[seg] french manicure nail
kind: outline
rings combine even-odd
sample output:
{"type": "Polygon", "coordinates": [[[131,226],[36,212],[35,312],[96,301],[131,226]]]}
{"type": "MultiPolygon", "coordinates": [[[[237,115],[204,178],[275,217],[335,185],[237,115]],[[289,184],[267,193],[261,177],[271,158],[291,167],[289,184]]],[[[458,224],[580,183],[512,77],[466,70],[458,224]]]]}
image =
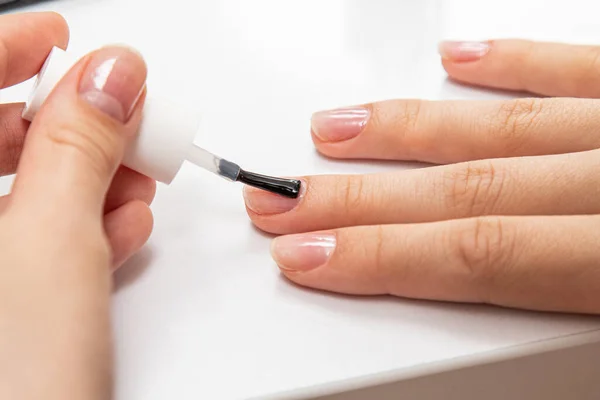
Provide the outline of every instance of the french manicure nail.
{"type": "Polygon", "coordinates": [[[302,199],[306,185],[303,181],[301,188],[301,192],[297,198],[289,198],[254,188],[246,185],[243,190],[244,199],[247,207],[256,214],[263,215],[272,215],[284,213],[290,211],[296,207],[302,199]]]}
{"type": "Polygon", "coordinates": [[[100,111],[123,123],[128,121],[142,93],[145,86],[147,72],[145,63],[141,56],[135,51],[125,47],[107,47],[99,50],[92,54],[83,72],[79,86],[79,94],[82,99],[100,111]]]}
{"type": "Polygon", "coordinates": [[[440,55],[444,58],[454,62],[465,62],[476,61],[486,55],[490,49],[489,43],[485,42],[454,41],[453,41],[445,41],[440,43],[439,50],[440,55]]]}
{"type": "Polygon", "coordinates": [[[370,116],[370,112],[367,108],[358,106],[318,112],[312,115],[311,126],[314,134],[323,141],[328,142],[337,142],[347,140],[355,137],[361,133],[366,125],[370,116]]]}
{"type": "Polygon", "coordinates": [[[279,267],[285,271],[296,272],[304,272],[312,270],[323,265],[328,261],[335,249],[336,245],[336,239],[334,235],[329,233],[310,233],[304,234],[282,236],[274,239],[272,246],[272,254],[279,267]]]}

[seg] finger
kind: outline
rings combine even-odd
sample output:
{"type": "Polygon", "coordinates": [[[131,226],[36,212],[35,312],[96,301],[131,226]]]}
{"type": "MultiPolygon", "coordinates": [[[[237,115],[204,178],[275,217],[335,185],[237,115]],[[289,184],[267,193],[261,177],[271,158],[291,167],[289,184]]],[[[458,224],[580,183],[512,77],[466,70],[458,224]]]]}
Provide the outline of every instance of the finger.
{"type": "Polygon", "coordinates": [[[496,304],[503,306],[552,311],[600,313],[599,246],[596,233],[599,216],[576,217],[491,217],[412,225],[397,225],[358,227],[279,237],[273,243],[273,255],[284,274],[298,284],[320,289],[350,294],[373,295],[389,294],[411,298],[496,304]]]}
{"type": "Polygon", "coordinates": [[[600,98],[600,47],[595,46],[537,42],[522,40],[494,40],[487,42],[443,42],[440,46],[443,66],[452,78],[466,83],[496,88],[530,92],[548,96],[583,97],[600,98]]]}
{"type": "Polygon", "coordinates": [[[20,157],[29,123],[21,117],[23,108],[23,104],[0,104],[0,177],[14,173],[17,167],[20,157]]]}
{"type": "Polygon", "coordinates": [[[244,188],[247,211],[254,224],[265,231],[279,234],[301,232],[360,225],[426,222],[489,215],[567,215],[600,213],[600,188],[595,181],[596,171],[600,170],[600,158],[597,151],[575,154],[514,159],[490,160],[381,174],[333,176],[315,176],[303,178],[303,191],[297,199],[288,199],[252,188],[244,188]]]}
{"type": "MultiPolygon", "coordinates": [[[[22,104],[5,104],[0,106],[0,176],[11,174],[15,172],[21,153],[25,136],[29,123],[21,118],[22,104]]],[[[154,197],[156,189],[156,182],[149,178],[125,167],[120,167],[117,171],[107,195],[105,207],[105,212],[111,211],[131,200],[138,199],[150,204],[154,197]]]]}
{"type": "Polygon", "coordinates": [[[318,151],[328,156],[338,158],[413,160],[441,164],[479,159],[565,153],[589,150],[600,147],[600,117],[597,111],[600,107],[598,100],[580,99],[532,99],[501,101],[448,101],[394,100],[343,109],[319,112],[314,115],[312,121],[312,137],[318,151]]]}
{"type": "Polygon", "coordinates": [[[105,214],[112,211],[133,200],[139,200],[150,206],[154,198],[156,190],[156,183],[155,181],[128,168],[122,166],[117,170],[107,194],[104,209],[105,214]]]}
{"type": "Polygon", "coordinates": [[[50,12],[40,12],[38,13],[23,13],[0,16],[0,86],[4,88],[24,81],[34,76],[40,69],[53,46],[65,49],[69,39],[69,28],[63,17],[58,14],[50,12]]]}
{"type": "MultiPolygon", "coordinates": [[[[138,173],[122,165],[117,171],[106,196],[106,201],[104,207],[104,213],[108,213],[133,200],[139,200],[150,206],[156,193],[156,182],[152,179],[138,173]]],[[[4,210],[8,204],[10,199],[10,195],[0,196],[0,213],[4,210]]]]}
{"type": "Polygon", "coordinates": [[[39,112],[30,127],[25,144],[13,190],[13,196],[19,196],[24,204],[40,202],[38,209],[48,209],[48,203],[57,211],[62,208],[72,216],[80,212],[101,212],[106,193],[115,172],[122,159],[126,145],[135,133],[140,122],[146,75],[146,67],[142,58],[135,52],[126,48],[112,47],[99,50],[84,58],[62,79],[39,112]],[[104,79],[95,79],[98,74],[104,79]]]}
{"type": "MultiPolygon", "coordinates": [[[[147,240],[152,230],[153,222],[152,213],[148,207],[151,203],[155,194],[156,182],[125,167],[121,167],[117,173],[107,196],[104,221],[106,232],[113,250],[114,266],[116,268],[123,264],[133,254],[138,251],[147,240]]],[[[0,196],[0,213],[8,206],[10,201],[10,195],[0,196]]]]}
{"type": "Polygon", "coordinates": [[[113,254],[113,267],[118,268],[140,249],[147,241],[152,231],[153,225],[153,216],[147,204],[138,200],[134,200],[129,202],[109,213],[104,218],[104,226],[113,254]]]}

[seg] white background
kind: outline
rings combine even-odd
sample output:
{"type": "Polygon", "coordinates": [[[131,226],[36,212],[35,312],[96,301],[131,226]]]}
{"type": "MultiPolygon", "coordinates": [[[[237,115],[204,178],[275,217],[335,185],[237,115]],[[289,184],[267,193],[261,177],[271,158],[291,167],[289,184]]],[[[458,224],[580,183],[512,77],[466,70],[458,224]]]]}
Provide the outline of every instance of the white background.
{"type": "MultiPolygon", "coordinates": [[[[116,276],[114,315],[117,355],[117,400],[200,399],[245,399],[294,390],[406,368],[421,368],[428,363],[447,363],[458,357],[472,357],[514,346],[599,329],[598,319],[522,312],[479,306],[451,305],[386,298],[350,298],[302,289],[281,278],[269,256],[270,237],[253,228],[246,216],[239,185],[227,183],[187,164],[171,187],[160,187],[153,209],[157,225],[148,246],[116,276]]],[[[600,36],[598,1],[484,1],[314,0],[292,1],[242,0],[203,1],[181,0],[58,0],[45,2],[30,9],[60,11],[72,28],[71,52],[79,54],[111,42],[127,43],[136,47],[145,55],[150,68],[149,95],[164,96],[192,104],[204,118],[198,142],[208,149],[253,170],[276,175],[370,172],[402,168],[398,164],[339,162],[324,159],[314,151],[309,134],[310,113],[320,109],[389,98],[421,97],[431,99],[470,98],[498,98],[499,94],[460,87],[446,81],[436,50],[438,41],[444,38],[473,40],[503,37],[517,37],[594,43],[600,36]]],[[[2,101],[25,100],[27,85],[2,92],[2,101]]],[[[8,191],[9,178],[0,183],[8,191]]]]}

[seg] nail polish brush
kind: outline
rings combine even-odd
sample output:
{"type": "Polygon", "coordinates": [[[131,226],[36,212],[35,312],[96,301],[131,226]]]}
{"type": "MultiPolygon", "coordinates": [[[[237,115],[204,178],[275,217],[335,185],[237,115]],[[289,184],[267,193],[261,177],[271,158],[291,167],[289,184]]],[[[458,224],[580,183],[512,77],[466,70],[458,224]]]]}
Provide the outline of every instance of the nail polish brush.
{"type": "MultiPolygon", "coordinates": [[[[123,162],[125,166],[164,184],[170,184],[177,174],[185,160],[230,181],[235,181],[290,198],[296,198],[300,193],[301,181],[262,175],[247,171],[231,161],[221,158],[193,143],[200,124],[197,113],[182,106],[147,96],[145,102],[141,124],[136,136],[127,149],[123,162]]],[[[60,48],[54,47],[38,74],[22,115],[25,120],[32,121],[41,106],[56,85],[62,78],[79,60],[60,48]]]]}

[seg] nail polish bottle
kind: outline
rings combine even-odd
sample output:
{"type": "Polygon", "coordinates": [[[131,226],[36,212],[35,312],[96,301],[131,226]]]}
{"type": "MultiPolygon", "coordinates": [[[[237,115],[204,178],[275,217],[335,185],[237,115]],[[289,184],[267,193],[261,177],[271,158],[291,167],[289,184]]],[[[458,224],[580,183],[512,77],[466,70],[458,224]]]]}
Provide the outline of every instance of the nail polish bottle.
{"type": "MultiPolygon", "coordinates": [[[[217,156],[198,146],[194,142],[200,123],[198,113],[183,106],[147,95],[144,105],[141,124],[134,139],[127,148],[122,164],[131,169],[167,185],[171,183],[186,160],[229,181],[238,182],[290,198],[296,198],[300,193],[301,181],[258,174],[242,169],[239,165],[217,156]]],[[[31,122],[60,79],[80,60],[56,46],[49,55],[38,75],[22,114],[24,119],[31,122]]]]}
{"type": "MultiPolygon", "coordinates": [[[[181,105],[174,104],[147,96],[144,107],[142,121],[138,133],[133,141],[128,147],[122,164],[161,183],[170,184],[189,155],[191,150],[195,147],[193,143],[200,124],[199,116],[194,110],[190,110],[181,105]]],[[[49,55],[38,75],[24,109],[22,115],[25,120],[32,121],[40,108],[53,89],[62,78],[80,59],[59,48],[54,47],[49,55]]],[[[207,167],[212,170],[211,160],[209,156],[207,167]]]]}

